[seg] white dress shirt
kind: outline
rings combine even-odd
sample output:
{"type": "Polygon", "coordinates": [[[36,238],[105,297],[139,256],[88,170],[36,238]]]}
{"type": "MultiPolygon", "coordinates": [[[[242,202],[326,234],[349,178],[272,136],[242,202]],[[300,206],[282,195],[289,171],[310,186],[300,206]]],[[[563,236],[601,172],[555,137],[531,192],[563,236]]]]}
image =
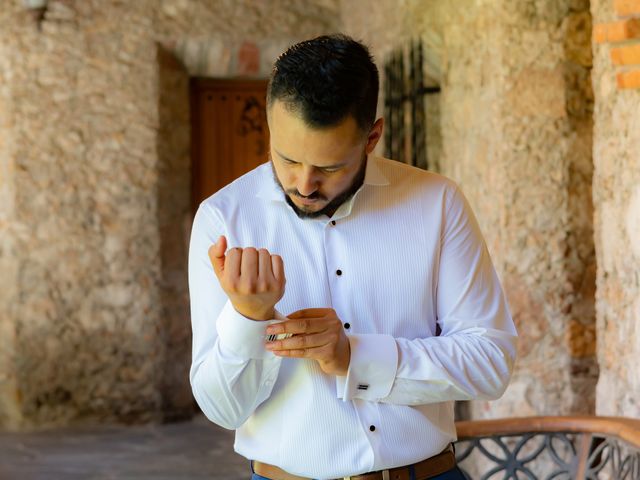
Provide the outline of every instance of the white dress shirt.
{"type": "Polygon", "coordinates": [[[193,335],[193,355],[190,377],[194,396],[207,418],[223,427],[236,430],[235,450],[245,457],[278,466],[292,474],[318,479],[335,478],[415,463],[438,453],[456,439],[452,400],[494,399],[502,395],[510,377],[515,357],[515,327],[479,227],[463,195],[450,179],[397,162],[369,156],[364,184],[352,199],[341,206],[331,218],[300,219],[285,201],[267,162],[203,201],[194,219],[189,255],[189,278],[193,335]],[[207,252],[220,235],[226,235],[229,247],[261,247],[283,257],[287,290],[275,308],[284,315],[310,307],[333,308],[345,326],[351,349],[350,368],[344,378],[325,374],[315,360],[278,357],[264,348],[266,323],[247,319],[235,311],[215,276],[207,252]],[[441,335],[436,337],[436,322],[441,326],[441,335]]]}

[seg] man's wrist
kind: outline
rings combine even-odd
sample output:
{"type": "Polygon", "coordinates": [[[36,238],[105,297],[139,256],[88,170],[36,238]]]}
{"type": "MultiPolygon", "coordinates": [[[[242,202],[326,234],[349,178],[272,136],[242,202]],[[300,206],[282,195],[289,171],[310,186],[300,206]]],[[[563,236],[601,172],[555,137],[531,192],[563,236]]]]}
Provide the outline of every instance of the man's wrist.
{"type": "Polygon", "coordinates": [[[235,310],[242,315],[247,318],[251,320],[258,321],[264,321],[271,320],[275,318],[275,311],[274,306],[266,310],[257,310],[244,307],[234,305],[235,310]]]}
{"type": "Polygon", "coordinates": [[[246,360],[250,359],[263,360],[272,358],[273,354],[265,349],[265,342],[266,328],[270,323],[267,321],[256,321],[245,317],[242,313],[238,312],[229,300],[218,317],[216,323],[216,327],[219,337],[220,345],[223,350],[229,354],[246,360]]]}

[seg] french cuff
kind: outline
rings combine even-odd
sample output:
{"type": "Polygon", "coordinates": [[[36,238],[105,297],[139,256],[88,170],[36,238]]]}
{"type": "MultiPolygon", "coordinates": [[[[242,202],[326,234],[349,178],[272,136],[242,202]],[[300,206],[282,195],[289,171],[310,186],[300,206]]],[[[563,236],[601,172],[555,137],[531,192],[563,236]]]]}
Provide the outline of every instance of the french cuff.
{"type": "Polygon", "coordinates": [[[398,352],[395,340],[391,335],[371,334],[352,334],[348,336],[351,350],[350,364],[346,376],[336,377],[337,396],[345,401],[356,398],[373,401],[387,397],[390,393],[396,376],[398,361],[398,352]]]}
{"type": "Polygon", "coordinates": [[[276,356],[271,352],[265,349],[265,344],[266,328],[273,323],[277,323],[286,319],[280,313],[276,311],[275,319],[266,321],[258,321],[250,319],[237,312],[230,301],[227,301],[216,321],[216,326],[221,346],[226,352],[243,359],[254,359],[258,360],[272,358],[276,356]]]}

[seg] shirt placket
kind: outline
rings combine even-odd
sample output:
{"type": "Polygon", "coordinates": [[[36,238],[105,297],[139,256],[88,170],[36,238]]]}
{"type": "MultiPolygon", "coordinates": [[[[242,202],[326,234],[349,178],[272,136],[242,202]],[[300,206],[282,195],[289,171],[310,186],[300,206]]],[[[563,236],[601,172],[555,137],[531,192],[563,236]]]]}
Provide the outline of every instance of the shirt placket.
{"type": "MultiPolygon", "coordinates": [[[[346,256],[346,249],[342,246],[349,240],[346,236],[343,224],[339,218],[326,222],[324,236],[324,244],[326,268],[328,275],[328,282],[334,310],[338,313],[353,310],[347,307],[356,300],[348,298],[356,289],[349,283],[350,279],[351,267],[348,263],[346,256]]],[[[356,399],[352,401],[356,410],[362,431],[370,447],[372,456],[371,461],[372,469],[376,458],[380,458],[379,452],[382,445],[379,421],[380,419],[377,406],[373,403],[356,399]]],[[[346,335],[358,332],[357,318],[341,318],[346,335]]],[[[358,388],[367,389],[369,384],[364,383],[358,388]]]]}

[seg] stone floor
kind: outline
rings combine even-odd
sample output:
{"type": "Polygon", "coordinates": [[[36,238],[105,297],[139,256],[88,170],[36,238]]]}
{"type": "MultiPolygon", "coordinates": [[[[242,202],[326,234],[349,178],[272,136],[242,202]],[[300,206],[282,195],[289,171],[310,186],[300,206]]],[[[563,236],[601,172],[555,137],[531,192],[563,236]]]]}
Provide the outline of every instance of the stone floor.
{"type": "Polygon", "coordinates": [[[153,426],[81,428],[30,433],[0,433],[0,480],[105,480],[109,479],[136,480],[196,480],[213,479],[246,480],[250,478],[248,461],[233,452],[234,433],[215,426],[201,415],[190,422],[153,426]]]}

